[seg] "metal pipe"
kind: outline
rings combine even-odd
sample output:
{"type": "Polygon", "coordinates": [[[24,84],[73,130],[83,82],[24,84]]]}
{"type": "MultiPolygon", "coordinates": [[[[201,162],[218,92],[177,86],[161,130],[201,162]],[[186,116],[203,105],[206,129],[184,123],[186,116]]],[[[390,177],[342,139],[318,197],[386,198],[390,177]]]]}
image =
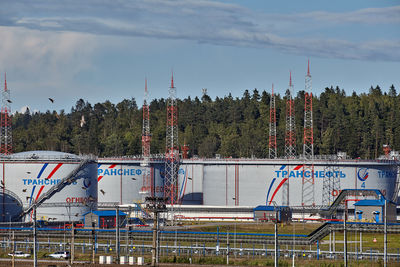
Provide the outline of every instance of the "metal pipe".
{"type": "Polygon", "coordinates": [[[119,213],[119,206],[116,206],[116,262],[119,263],[120,257],[120,230],[119,213]]]}
{"type": "Polygon", "coordinates": [[[37,234],[36,230],[37,226],[36,209],[36,202],[33,207],[33,232],[34,244],[33,249],[34,263],[34,267],[37,267],[37,234]]]}
{"type": "Polygon", "coordinates": [[[387,201],[385,197],[384,202],[385,200],[384,211],[384,267],[388,266],[387,265],[387,201]]]}
{"type": "Polygon", "coordinates": [[[151,266],[156,266],[156,261],[157,239],[157,232],[158,212],[154,211],[153,231],[152,249],[152,259],[151,266]]]}
{"type": "Polygon", "coordinates": [[[278,267],[278,233],[277,222],[275,218],[275,229],[274,233],[275,231],[274,242],[275,251],[274,258],[274,266],[277,267],[278,267]]]}
{"type": "Polygon", "coordinates": [[[74,261],[75,253],[75,229],[74,224],[76,223],[72,222],[71,229],[71,258],[70,256],[71,266],[72,266],[74,261]]]}
{"type": "Polygon", "coordinates": [[[96,223],[94,222],[92,222],[92,263],[95,264],[95,255],[96,249],[95,245],[96,247],[95,229],[96,223]]]}
{"type": "Polygon", "coordinates": [[[347,267],[348,266],[347,257],[347,231],[346,227],[347,213],[347,205],[344,211],[344,221],[343,219],[344,223],[344,267],[347,267]]]}
{"type": "Polygon", "coordinates": [[[226,264],[229,265],[229,229],[227,232],[227,245],[226,260],[226,264]]]}

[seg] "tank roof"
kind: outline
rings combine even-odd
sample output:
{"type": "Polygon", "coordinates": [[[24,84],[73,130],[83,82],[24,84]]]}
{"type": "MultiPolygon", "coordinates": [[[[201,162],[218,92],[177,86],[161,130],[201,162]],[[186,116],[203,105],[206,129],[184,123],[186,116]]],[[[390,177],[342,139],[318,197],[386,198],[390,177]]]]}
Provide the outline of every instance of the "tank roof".
{"type": "Polygon", "coordinates": [[[21,152],[1,157],[6,157],[13,160],[18,160],[22,159],[27,160],[25,159],[37,160],[41,160],[39,159],[46,160],[52,159],[57,160],[80,160],[80,157],[76,155],[69,153],[62,152],[56,151],[28,151],[24,152],[21,152]]]}

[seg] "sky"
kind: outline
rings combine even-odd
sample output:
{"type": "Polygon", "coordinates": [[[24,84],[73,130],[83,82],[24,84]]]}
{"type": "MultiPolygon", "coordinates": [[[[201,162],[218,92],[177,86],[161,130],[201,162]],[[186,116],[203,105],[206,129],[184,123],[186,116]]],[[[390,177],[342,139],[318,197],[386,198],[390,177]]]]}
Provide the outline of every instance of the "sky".
{"type": "Polygon", "coordinates": [[[304,80],[309,58],[314,94],[319,95],[325,87],[340,86],[349,96],[353,91],[367,94],[369,87],[379,85],[385,93],[393,83],[400,93],[400,0],[394,0],[349,0],[327,1],[322,0],[294,1],[283,0],[279,1],[255,0],[250,1],[162,0],[34,0],[0,0],[0,83],[3,90],[5,71],[12,101],[11,110],[22,112],[27,106],[31,111],[64,110],[68,113],[80,98],[93,104],[108,100],[115,104],[125,99],[135,98],[139,107],[143,102],[145,77],[148,81],[149,99],[167,98],[172,70],[178,99],[202,97],[202,88],[207,88],[208,95],[213,99],[231,94],[235,97],[241,97],[245,89],[270,92],[272,83],[276,92],[282,95],[288,87],[290,70],[294,85],[294,93],[304,89],[304,80]]]}

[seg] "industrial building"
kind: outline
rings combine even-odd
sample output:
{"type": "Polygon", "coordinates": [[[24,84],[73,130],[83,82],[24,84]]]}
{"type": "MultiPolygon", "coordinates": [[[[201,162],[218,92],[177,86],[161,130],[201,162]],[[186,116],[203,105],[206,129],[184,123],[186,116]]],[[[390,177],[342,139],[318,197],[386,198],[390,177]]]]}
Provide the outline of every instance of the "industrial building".
{"type": "MultiPolygon", "coordinates": [[[[91,211],[83,214],[84,220],[84,226],[89,228],[94,226],[97,228],[105,229],[110,228],[115,228],[116,226],[116,217],[117,211],[115,210],[97,210],[95,211],[91,211]]],[[[126,220],[127,214],[121,211],[120,210],[118,214],[119,216],[119,223],[122,228],[126,225],[126,220]]]]}

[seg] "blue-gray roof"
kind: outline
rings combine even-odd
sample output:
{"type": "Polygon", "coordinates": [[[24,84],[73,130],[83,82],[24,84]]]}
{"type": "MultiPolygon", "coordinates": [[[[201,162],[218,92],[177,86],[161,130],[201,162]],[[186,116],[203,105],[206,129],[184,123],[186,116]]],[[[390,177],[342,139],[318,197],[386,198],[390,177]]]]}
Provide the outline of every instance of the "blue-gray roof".
{"type": "MultiPolygon", "coordinates": [[[[82,215],[84,216],[90,213],[92,213],[98,216],[116,216],[116,210],[96,210],[98,211],[94,211],[88,212],[82,215]]],[[[119,211],[119,216],[126,216],[127,214],[121,211],[119,211]]]]}
{"type": "Polygon", "coordinates": [[[369,199],[364,199],[366,200],[361,200],[355,203],[354,205],[357,206],[384,206],[384,202],[383,200],[369,199]]]}
{"type": "Polygon", "coordinates": [[[255,207],[253,211],[275,211],[275,210],[274,206],[270,206],[260,205],[261,206],[257,206],[256,209],[255,207]]]}

